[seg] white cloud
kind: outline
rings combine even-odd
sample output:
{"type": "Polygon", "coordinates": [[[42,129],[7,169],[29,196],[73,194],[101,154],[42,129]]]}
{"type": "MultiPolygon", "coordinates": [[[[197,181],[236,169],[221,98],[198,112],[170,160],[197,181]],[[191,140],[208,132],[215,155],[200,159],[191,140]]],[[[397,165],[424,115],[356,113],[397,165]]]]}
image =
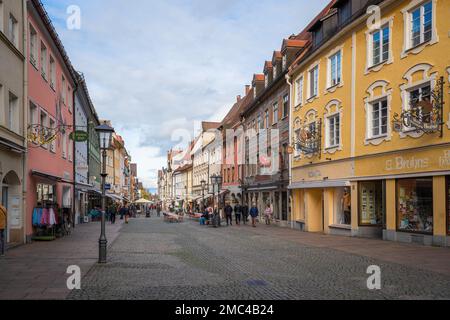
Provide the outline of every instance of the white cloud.
{"type": "Polygon", "coordinates": [[[44,4],[55,21],[57,29],[76,69],[85,73],[91,95],[101,118],[111,119],[117,130],[124,138],[135,162],[140,165],[139,175],[149,186],[154,186],[154,172],[163,166],[167,149],[174,144],[171,140],[173,131],[181,128],[193,133],[194,123],[203,120],[220,120],[234,103],[236,95],[243,94],[245,84],[250,83],[253,73],[262,72],[264,61],[271,58],[273,50],[279,50],[283,37],[299,32],[329,1],[287,0],[276,1],[224,0],[179,0],[161,1],[135,0],[127,2],[117,0],[103,1],[81,0],[43,0],[44,4]],[[76,4],[81,8],[82,28],[78,32],[65,29],[64,18],[67,6],[76,4]]]}

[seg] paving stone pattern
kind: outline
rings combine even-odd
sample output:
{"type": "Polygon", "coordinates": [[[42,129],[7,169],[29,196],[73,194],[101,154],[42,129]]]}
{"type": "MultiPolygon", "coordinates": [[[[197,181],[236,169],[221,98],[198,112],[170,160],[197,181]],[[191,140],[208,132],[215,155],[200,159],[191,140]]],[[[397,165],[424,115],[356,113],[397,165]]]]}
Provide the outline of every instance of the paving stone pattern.
{"type": "MultiPolygon", "coordinates": [[[[192,221],[176,224],[165,223],[159,218],[133,220],[123,228],[109,250],[109,263],[105,265],[94,265],[82,280],[82,290],[71,292],[68,299],[173,300],[191,299],[195,300],[240,299],[263,300],[327,299],[450,299],[450,270],[446,274],[446,260],[435,258],[434,268],[445,272],[434,272],[432,266],[425,269],[404,257],[405,263],[394,263],[388,250],[411,250],[415,248],[418,253],[427,252],[431,258],[441,255],[447,260],[450,256],[450,250],[443,248],[428,248],[376,241],[375,259],[370,253],[353,254],[350,246],[346,244],[344,250],[325,246],[318,237],[317,244],[312,240],[315,236],[302,234],[297,231],[275,227],[260,226],[253,228],[247,226],[215,228],[203,227],[192,221]],[[379,265],[382,271],[382,290],[372,291],[367,289],[367,268],[371,265],[379,265]],[[379,258],[385,251],[386,258],[379,258]]],[[[345,242],[353,239],[338,237],[328,239],[345,242]]],[[[377,240],[361,240],[361,243],[373,243],[377,240]]],[[[354,239],[356,246],[359,239],[354,239]]]]}

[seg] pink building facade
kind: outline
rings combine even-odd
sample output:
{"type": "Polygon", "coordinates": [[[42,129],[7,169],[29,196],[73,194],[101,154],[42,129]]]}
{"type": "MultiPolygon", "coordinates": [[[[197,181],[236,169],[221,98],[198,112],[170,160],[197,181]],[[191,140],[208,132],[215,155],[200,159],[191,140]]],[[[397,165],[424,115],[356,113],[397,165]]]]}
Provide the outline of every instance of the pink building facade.
{"type": "Polygon", "coordinates": [[[26,234],[29,241],[33,235],[42,235],[46,231],[51,230],[51,226],[39,226],[33,218],[33,212],[43,208],[53,208],[58,220],[72,218],[74,176],[73,149],[73,143],[69,138],[74,121],[73,108],[73,95],[75,88],[74,71],[65,51],[57,35],[43,9],[38,1],[28,1],[27,52],[28,78],[28,105],[26,106],[28,115],[29,134],[26,184],[27,182],[26,207],[27,213],[26,234]],[[47,134],[42,136],[46,139],[36,138],[42,130],[47,130],[47,134]]]}

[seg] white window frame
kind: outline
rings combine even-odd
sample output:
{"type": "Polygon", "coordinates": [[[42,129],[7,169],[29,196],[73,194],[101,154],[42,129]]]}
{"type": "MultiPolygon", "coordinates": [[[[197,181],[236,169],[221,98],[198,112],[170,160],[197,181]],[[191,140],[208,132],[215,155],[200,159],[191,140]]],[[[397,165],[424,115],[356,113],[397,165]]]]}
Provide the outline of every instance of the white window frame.
{"type": "MultiPolygon", "coordinates": [[[[414,66],[407,71],[403,77],[407,82],[400,86],[402,102],[402,110],[408,110],[410,107],[410,92],[417,88],[425,86],[429,84],[431,88],[431,91],[433,91],[436,85],[438,75],[437,72],[431,73],[432,65],[427,63],[423,63],[414,66]],[[420,80],[414,81],[414,74],[417,74],[418,72],[422,72],[422,79],[420,80]]],[[[422,137],[425,134],[422,132],[418,132],[410,128],[404,127],[400,135],[401,138],[409,137],[416,138],[422,137]]]]}
{"type": "Polygon", "coordinates": [[[295,81],[295,88],[294,86],[295,94],[295,108],[301,107],[302,106],[304,102],[303,100],[304,82],[304,77],[302,73],[295,81]]]}
{"type": "Polygon", "coordinates": [[[389,87],[390,83],[386,81],[382,80],[378,80],[371,84],[366,91],[368,95],[364,98],[365,108],[365,136],[364,145],[372,145],[377,146],[384,142],[388,142],[391,141],[392,135],[391,120],[390,122],[392,111],[392,95],[393,89],[389,87]],[[387,134],[381,134],[377,136],[373,136],[372,116],[373,104],[383,100],[387,101],[387,134]],[[381,94],[376,95],[375,92],[380,92],[381,88],[381,94]]]}
{"type": "MultiPolygon", "coordinates": [[[[39,110],[37,106],[31,101],[29,103],[29,119],[28,121],[31,126],[40,124],[39,123],[39,110]]],[[[32,128],[33,133],[37,134],[37,128],[35,127],[32,128]]],[[[35,142],[34,142],[35,144],[37,143],[35,142]]]]}
{"type": "Polygon", "coordinates": [[[369,138],[372,139],[376,139],[385,137],[388,133],[388,124],[389,120],[388,115],[388,108],[389,110],[387,98],[386,97],[377,100],[370,103],[370,109],[368,113],[368,123],[369,129],[368,127],[369,138]],[[382,124],[382,110],[384,109],[382,106],[383,102],[387,103],[386,104],[386,116],[387,120],[386,125],[386,132],[382,132],[383,127],[382,124]],[[373,121],[374,121],[374,116],[375,112],[374,111],[375,107],[379,108],[377,113],[378,121],[377,128],[379,132],[380,133],[376,134],[374,132],[375,129],[373,121]]]}
{"type": "Polygon", "coordinates": [[[404,30],[403,49],[401,55],[402,59],[406,57],[410,54],[417,54],[421,52],[426,47],[434,44],[439,42],[439,38],[437,28],[437,0],[412,0],[409,5],[402,9],[404,25],[404,30]],[[423,11],[421,14],[421,43],[413,47],[412,40],[412,14],[417,8],[422,7],[428,3],[432,3],[432,21],[431,40],[422,42],[424,33],[423,32],[423,11]]]}
{"type": "Polygon", "coordinates": [[[9,15],[8,22],[8,38],[14,45],[17,49],[19,46],[19,38],[18,21],[11,12],[9,15]]]}
{"type": "Polygon", "coordinates": [[[393,30],[394,16],[390,16],[390,17],[382,19],[379,24],[380,28],[370,29],[365,32],[366,36],[366,62],[365,73],[366,75],[371,72],[376,72],[382,69],[383,66],[391,64],[394,62],[393,47],[393,30]],[[374,61],[373,52],[373,37],[375,33],[380,31],[386,28],[388,26],[389,34],[388,59],[380,61],[378,64],[374,64],[373,59],[374,61]]]}
{"type": "Polygon", "coordinates": [[[37,68],[38,62],[38,35],[36,30],[32,24],[29,24],[29,28],[30,32],[29,31],[30,37],[30,61],[32,65],[36,68],[37,68]]]}
{"type": "Polygon", "coordinates": [[[62,101],[65,106],[67,103],[67,94],[66,92],[67,88],[66,84],[66,80],[63,74],[61,77],[61,89],[62,101]]]}
{"type": "Polygon", "coordinates": [[[49,61],[50,75],[50,86],[54,91],[56,88],[56,62],[54,58],[50,55],[49,61]]]}
{"type": "Polygon", "coordinates": [[[330,89],[340,85],[342,82],[342,60],[343,56],[342,54],[343,50],[342,49],[338,49],[338,50],[329,55],[327,61],[328,59],[328,66],[327,75],[328,73],[327,82],[327,89],[330,89]],[[338,55],[340,58],[340,62],[336,61],[335,67],[334,69],[336,70],[333,70],[333,59],[337,59],[338,55]],[[333,71],[335,72],[336,78],[337,79],[333,79],[333,71]]]}
{"type": "Polygon", "coordinates": [[[265,87],[266,88],[268,87],[269,83],[269,75],[267,71],[264,75],[265,87]]]}
{"type": "MultiPolygon", "coordinates": [[[[42,127],[48,127],[49,125],[49,115],[45,110],[41,109],[39,111],[39,123],[41,126],[42,127]],[[42,120],[42,115],[44,115],[44,123],[42,120]]],[[[42,144],[41,147],[45,149],[48,149],[48,144],[42,144]]]]}
{"type": "Polygon", "coordinates": [[[340,128],[341,124],[341,120],[340,113],[336,113],[326,117],[327,122],[326,126],[327,126],[326,134],[327,134],[326,144],[326,148],[334,148],[339,147],[341,140],[341,132],[340,128]],[[334,130],[332,130],[332,121],[334,122],[333,125],[334,130]]]}
{"type": "Polygon", "coordinates": [[[40,48],[40,62],[41,60],[40,67],[41,74],[43,78],[43,79],[47,81],[48,65],[48,50],[46,45],[41,41],[40,48]]]}
{"type": "Polygon", "coordinates": [[[325,135],[325,147],[323,151],[324,154],[333,154],[337,152],[343,150],[343,118],[344,120],[343,113],[344,109],[341,101],[337,99],[333,99],[325,106],[324,123],[325,129],[324,127],[325,135]],[[339,122],[339,127],[336,129],[339,133],[339,139],[338,143],[331,144],[330,137],[330,120],[338,116],[339,122]]]}
{"type": "Polygon", "coordinates": [[[8,101],[8,109],[7,128],[11,131],[17,133],[18,133],[19,129],[19,100],[18,96],[11,92],[9,92],[8,101]]]}
{"type": "Polygon", "coordinates": [[[282,70],[285,71],[287,67],[287,54],[284,54],[282,57],[282,70]]]}
{"type": "Polygon", "coordinates": [[[62,143],[62,147],[61,154],[63,159],[67,159],[67,136],[66,132],[62,132],[61,135],[62,143]]]}
{"type": "Polygon", "coordinates": [[[289,117],[290,109],[290,97],[289,93],[285,93],[282,97],[282,119],[289,117]],[[287,111],[285,114],[285,103],[287,106],[287,111]],[[286,96],[288,101],[285,100],[286,96]]]}
{"type": "MultiPolygon", "coordinates": [[[[50,149],[49,147],[50,152],[55,153],[56,153],[56,142],[57,141],[53,140],[50,145],[50,149]]],[[[55,128],[56,126],[56,120],[51,117],[49,117],[49,128],[55,128]],[[53,125],[52,123],[53,121],[53,125]]]]}
{"type": "Polygon", "coordinates": [[[264,113],[264,119],[265,129],[268,129],[270,125],[270,114],[269,109],[266,109],[264,113]]]}
{"type": "Polygon", "coordinates": [[[278,101],[274,103],[273,104],[273,118],[272,125],[274,125],[278,123],[279,119],[279,103],[278,101]]]}
{"type": "Polygon", "coordinates": [[[319,97],[320,77],[320,65],[318,62],[314,64],[307,70],[308,80],[308,86],[307,90],[308,94],[307,102],[310,102],[315,99],[319,97]],[[316,82],[315,81],[312,74],[314,70],[317,70],[317,84],[316,91],[315,95],[313,95],[312,88],[312,81],[316,82]]]}
{"type": "Polygon", "coordinates": [[[277,77],[277,65],[275,64],[273,64],[273,79],[275,80],[277,77]]]}

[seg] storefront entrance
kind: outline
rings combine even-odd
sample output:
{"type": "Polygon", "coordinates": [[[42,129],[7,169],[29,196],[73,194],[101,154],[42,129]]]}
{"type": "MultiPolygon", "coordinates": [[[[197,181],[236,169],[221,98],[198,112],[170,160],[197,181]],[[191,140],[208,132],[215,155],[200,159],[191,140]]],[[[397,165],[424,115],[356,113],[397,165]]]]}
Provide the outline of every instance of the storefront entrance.
{"type": "Polygon", "coordinates": [[[359,235],[369,237],[382,238],[382,230],[386,228],[386,182],[381,180],[379,181],[364,181],[359,183],[359,188],[358,192],[359,196],[358,202],[359,206],[358,211],[358,215],[359,235]]]}
{"type": "Polygon", "coordinates": [[[7,209],[8,214],[7,221],[7,225],[5,238],[8,243],[18,243],[22,241],[22,227],[23,229],[22,206],[21,188],[20,179],[14,171],[10,171],[10,172],[6,174],[2,181],[2,202],[3,206],[7,209]]]}

